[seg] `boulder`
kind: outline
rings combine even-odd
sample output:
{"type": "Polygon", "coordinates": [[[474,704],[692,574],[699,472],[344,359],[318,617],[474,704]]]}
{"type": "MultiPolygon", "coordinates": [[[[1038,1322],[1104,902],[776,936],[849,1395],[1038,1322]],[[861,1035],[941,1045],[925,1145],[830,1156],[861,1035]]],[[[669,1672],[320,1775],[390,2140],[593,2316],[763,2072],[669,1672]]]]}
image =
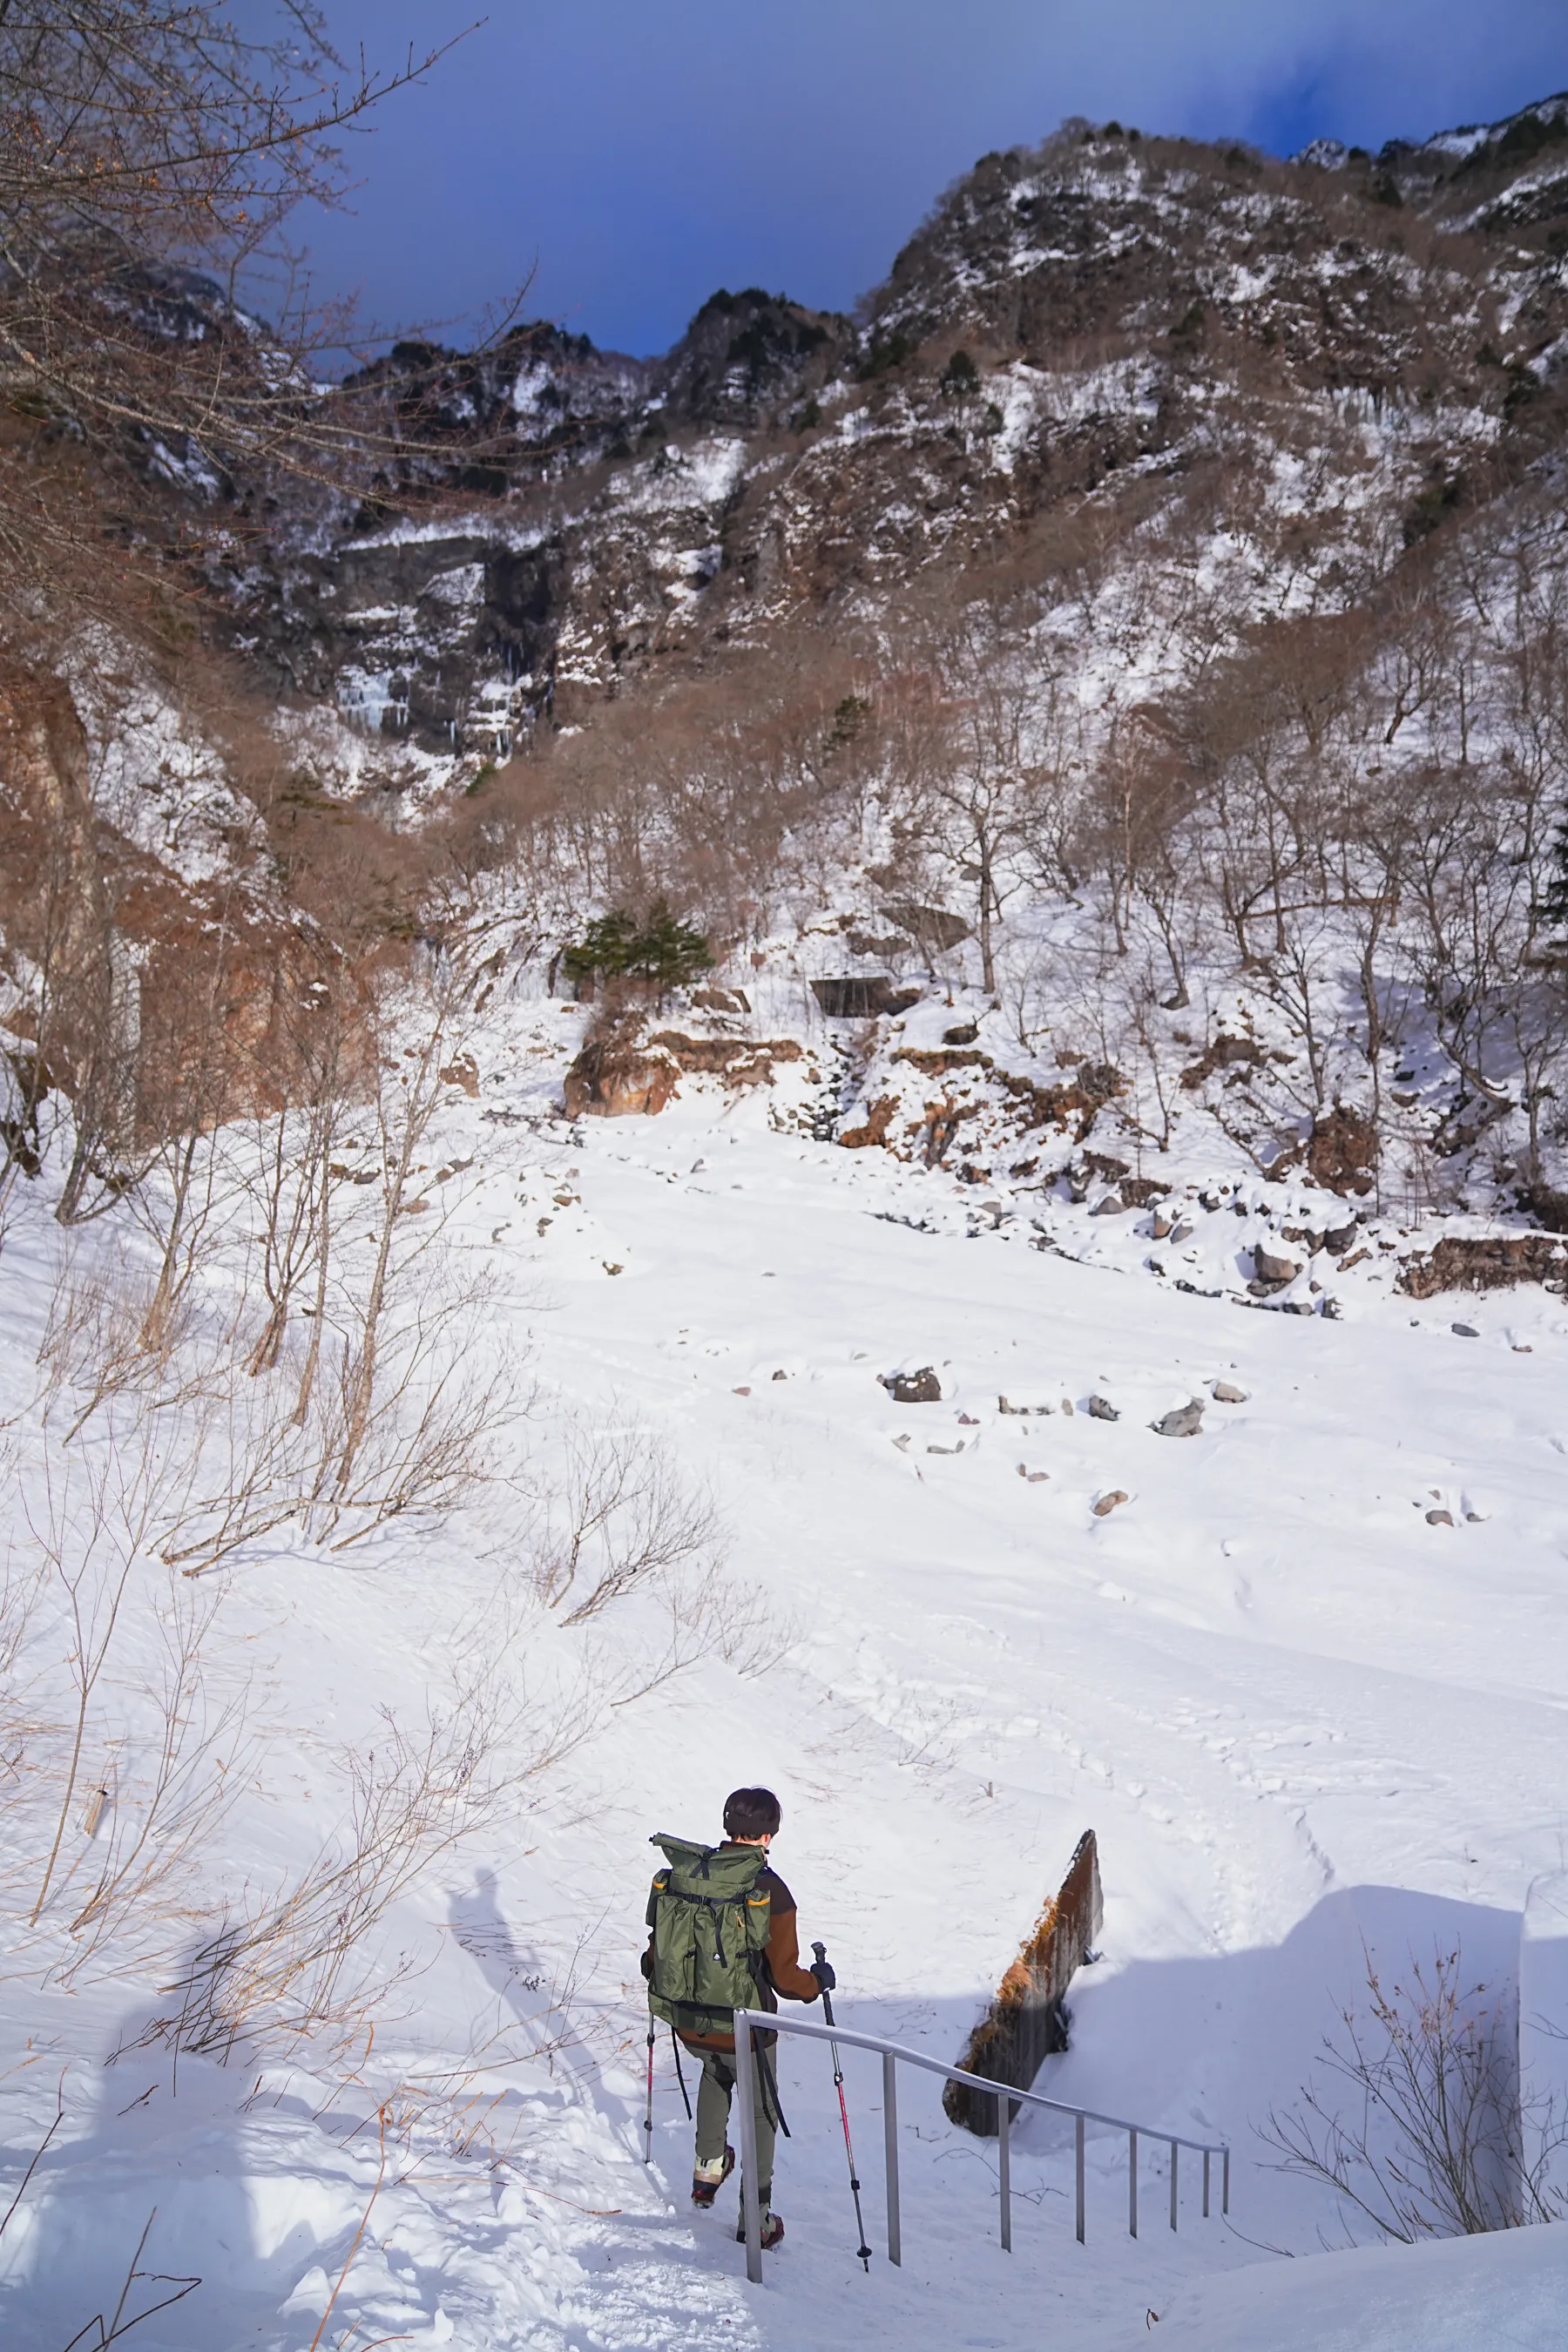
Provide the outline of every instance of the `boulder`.
{"type": "Polygon", "coordinates": [[[797,1062],[803,1058],[803,1049],[796,1039],[756,1041],[723,1036],[693,1037],[678,1031],[660,1031],[652,1035],[648,1044],[670,1055],[681,1073],[718,1075],[731,1087],[773,1083],[774,1062],[797,1062]]]}
{"type": "Polygon", "coordinates": [[[1479,1336],[1478,1328],[1463,1322],[1456,1321],[1450,1327],[1454,1335],[1468,1338],[1476,1338],[1479,1336]]]}
{"type": "Polygon", "coordinates": [[[842,1129],[837,1139],[840,1146],[850,1149],[879,1147],[885,1144],[892,1119],[900,1107],[896,1096],[889,1095],[880,1097],[864,1107],[864,1122],[859,1128],[842,1129]]]}
{"type": "Polygon", "coordinates": [[[1269,1249],[1266,1244],[1259,1244],[1255,1246],[1253,1254],[1257,1277],[1261,1281],[1271,1284],[1284,1285],[1295,1279],[1300,1269],[1296,1261],[1279,1252],[1269,1249]]]}
{"type": "Polygon", "coordinates": [[[892,1401],[907,1404],[941,1402],[942,1393],[940,1377],[934,1367],[928,1366],[912,1372],[879,1376],[892,1401]]]}
{"type": "Polygon", "coordinates": [[[1211,1393],[1215,1402],[1235,1404],[1247,1402],[1247,1392],[1228,1381],[1219,1380],[1213,1384],[1211,1393]]]}
{"type": "Polygon", "coordinates": [[[1526,1282],[1550,1283],[1561,1289],[1567,1271],[1563,1241],[1548,1234],[1531,1233],[1491,1238],[1445,1236],[1429,1255],[1402,1259],[1397,1288],[1408,1297],[1421,1301],[1445,1290],[1462,1289],[1479,1292],[1526,1282]]]}
{"type": "Polygon", "coordinates": [[[586,1115],[604,1117],[658,1114],[669,1100],[679,1075],[676,1060],[662,1049],[647,1045],[630,1026],[614,1021],[591,1034],[565,1075],[563,1085],[564,1109],[569,1119],[586,1115]]]}
{"type": "Polygon", "coordinates": [[[1204,1407],[1202,1401],[1194,1398],[1185,1405],[1172,1409],[1152,1426],[1155,1433],[1167,1437],[1192,1437],[1201,1433],[1204,1407]]]}
{"type": "Polygon", "coordinates": [[[1451,1515],[1447,1509],[1434,1508],[1426,1513],[1426,1523],[1431,1526],[1439,1526],[1453,1527],[1454,1521],[1451,1515]]]}
{"type": "Polygon", "coordinates": [[[1102,1518],[1107,1517],[1117,1507],[1129,1500],[1128,1494],[1123,1490],[1110,1490],[1100,1496],[1092,1506],[1093,1516],[1102,1518]]]}
{"type": "Polygon", "coordinates": [[[1373,1188],[1380,1143],[1375,1124],[1368,1115],[1337,1102],[1331,1110],[1320,1111],[1315,1118],[1306,1154],[1308,1171],[1318,1184],[1343,1197],[1349,1195],[1366,1196],[1373,1188]]]}
{"type": "Polygon", "coordinates": [[[1120,1411],[1102,1396],[1096,1394],[1089,1398],[1087,1410],[1090,1416],[1102,1421],[1114,1422],[1120,1419],[1120,1411]]]}
{"type": "Polygon", "coordinates": [[[920,1001],[922,992],[919,987],[901,989],[888,976],[844,976],[813,980],[810,985],[824,1016],[828,1019],[866,1019],[905,1012],[920,1001]]]}

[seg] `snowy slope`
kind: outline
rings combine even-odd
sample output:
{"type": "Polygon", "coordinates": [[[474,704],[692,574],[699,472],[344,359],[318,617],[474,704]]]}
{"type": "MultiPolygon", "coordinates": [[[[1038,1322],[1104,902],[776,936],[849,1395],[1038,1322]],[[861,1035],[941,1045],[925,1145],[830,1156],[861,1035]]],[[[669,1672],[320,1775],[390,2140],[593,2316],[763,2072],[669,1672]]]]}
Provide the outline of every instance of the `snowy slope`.
{"type": "Polygon", "coordinates": [[[1531,2231],[1456,2241],[1418,2248],[1364,2249],[1335,2259],[1316,2258],[1289,2270],[1261,2268],[1181,2296],[1162,2316],[1161,2352],[1295,2352],[1298,2347],[1322,2352],[1473,2352],[1473,2347],[1498,2344],[1533,2352],[1562,2342],[1563,2297],[1568,2291],[1568,2245],[1556,2231],[1531,2231]]]}
{"type": "MultiPolygon", "coordinates": [[[[479,1099],[453,1098],[440,1148],[473,1163],[452,1231],[464,1262],[498,1277],[489,1339],[527,1349],[540,1386],[529,1442],[548,1450],[565,1415],[633,1417],[714,1491],[731,1530],[729,1575],[769,1613],[761,1673],[710,1656],[629,1708],[603,1705],[595,1737],[413,1891],[395,1932],[420,1965],[347,2073],[307,2062],[223,2068],[135,2044],[158,1990],[134,1979],[29,1990],[24,1947],[5,1983],[7,2177],[16,2181],[67,2072],[66,2119],[4,2242],[7,2340],[49,2347],[114,2295],[150,2208],[158,2210],[144,2265],[203,2284],[138,2333],[141,2346],[309,2347],[342,2273],[327,2334],[496,2347],[841,2342],[850,2297],[858,2342],[1017,2346],[1056,2315],[1089,2343],[1122,2344],[1194,2277],[1341,2240],[1331,2200],[1268,2169],[1255,2126],[1295,2097],[1370,1951],[1390,1969],[1458,1940],[1476,1977],[1507,1979],[1529,1880],[1560,1864],[1568,1618],[1562,1562],[1566,1319],[1540,1290],[1465,1304],[1478,1338],[1454,1337],[1451,1302],[1368,1301],[1351,1323],[1261,1314],[1022,1247],[1004,1233],[913,1230],[948,1180],[772,1129],[764,1102],[686,1090],[662,1118],[563,1125],[523,1009],[484,1034],[479,1099]],[[808,2045],[784,2050],[779,2203],[790,2233],[760,2295],[744,2289],[731,2196],[706,2220],[684,2204],[689,2135],[661,2051],[653,2171],[640,2158],[638,1944],[650,1832],[711,1833],[727,1788],[767,1780],[786,1806],[778,1862],[840,1969],[845,2021],[952,2056],[1085,1826],[1098,1830],[1107,1899],[1102,1960],[1075,1988],[1073,2043],[1042,2087],[1236,2148],[1232,2223],[1200,2221],[1189,2177],[1178,2237],[1165,2228],[1163,2156],[1144,2149],[1144,2234],[1125,2238],[1124,2144],[1091,2137],[1089,2245],[1072,2243],[1070,2146],[1052,2126],[1018,2126],[1014,2254],[995,2249],[994,2148],[951,2130],[928,2084],[904,2089],[905,2269],[858,2267],[826,2064],[808,2045]],[[447,2068],[464,2080],[396,2141],[378,2190],[376,2102],[447,2068]],[[1148,1425],[1222,1378],[1247,1392],[1182,1441],[1148,1425]],[[876,1376],[931,1362],[942,1375],[941,1404],[895,1406],[876,1376]]],[[[525,1538],[514,1511],[496,1504],[335,1561],[285,1542],[232,1572],[220,1620],[280,1733],[208,1861],[226,1885],[307,1852],[341,1813],[334,1744],[446,1687],[463,1625],[489,1622],[525,1538]]],[[[7,1235],[12,1410],[22,1407],[48,1288],[43,1223],[7,1235]]],[[[873,2061],[850,2060],[849,2087],[877,2242],[880,2090],[873,2061]]],[[[548,1685],[575,1638],[550,1622],[521,1637],[532,1688],[548,1685]]]]}

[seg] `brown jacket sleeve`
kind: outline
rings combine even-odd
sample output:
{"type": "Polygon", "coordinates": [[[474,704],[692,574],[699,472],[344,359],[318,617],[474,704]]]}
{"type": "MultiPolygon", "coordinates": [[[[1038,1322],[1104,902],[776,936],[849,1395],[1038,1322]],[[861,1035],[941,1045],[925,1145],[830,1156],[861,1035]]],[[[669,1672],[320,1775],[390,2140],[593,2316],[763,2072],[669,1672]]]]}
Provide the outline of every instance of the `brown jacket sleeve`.
{"type": "Polygon", "coordinates": [[[768,1965],[773,1983],[779,1996],[805,2001],[817,1999],[820,1990],[816,1977],[800,1966],[795,1910],[792,1908],[783,1911],[774,1908],[770,1918],[768,1965]]]}

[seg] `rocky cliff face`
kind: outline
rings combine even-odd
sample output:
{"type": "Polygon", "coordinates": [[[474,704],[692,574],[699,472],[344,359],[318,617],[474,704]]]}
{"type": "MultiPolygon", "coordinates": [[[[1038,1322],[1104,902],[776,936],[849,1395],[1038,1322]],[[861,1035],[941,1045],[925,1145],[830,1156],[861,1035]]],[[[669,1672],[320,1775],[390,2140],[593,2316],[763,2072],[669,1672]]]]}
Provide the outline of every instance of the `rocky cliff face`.
{"type": "MultiPolygon", "coordinates": [[[[302,973],[353,898],[361,936],[416,941],[442,883],[504,901],[515,982],[550,989],[589,915],[669,897],[730,959],[748,1030],[680,1022],[574,1071],[586,1107],[644,1105],[675,1081],[770,1084],[781,1119],[955,1175],[991,1200],[1056,1191],[1086,1222],[1149,1210],[1146,1150],[1196,1185],[1239,1164],[1408,1215],[1517,1213],[1568,1228],[1568,1039],[1553,845],[1568,787],[1568,98],[1372,158],[1321,144],[1296,160],[1071,125],[1037,149],[987,157],[941,201],[852,322],[756,289],[714,296],[663,360],[631,360],[536,324],[477,354],[405,345],[353,388],[378,428],[354,495],[239,486],[250,527],[218,579],[234,647],[261,698],[222,731],[79,657],[69,698],[87,732],[82,786],[99,817],[67,879],[108,892],[97,928],[129,941],[155,1013],[220,901],[302,973]]],[[[38,759],[16,752],[11,782],[29,857],[49,833],[38,759]]],[[[19,905],[1,909],[20,994],[36,955],[19,905]]],[[[88,978],[117,1007],[132,994],[108,949],[88,978]]],[[[40,741],[47,700],[14,713],[13,743],[40,741]]],[[[166,474],[164,502],[215,493],[166,474]]]]}
{"type": "Polygon", "coordinates": [[[415,402],[450,447],[438,484],[384,474],[374,502],[279,520],[263,561],[234,583],[237,635],[291,696],[330,705],[383,752],[407,746],[426,784],[504,756],[533,725],[722,644],[791,608],[853,604],[932,564],[1004,558],[1065,578],[1162,521],[1200,527],[1223,500],[1255,529],[1258,580],[1311,579],[1320,602],[1353,608],[1412,542],[1458,508],[1496,495],[1561,441],[1568,373],[1568,99],[1554,98],[1499,123],[1365,156],[1322,142],[1289,164],[1247,151],[1070,126],[1037,149],[989,156],[942,200],[853,323],[754,290],[712,297],[670,354],[651,363],[604,353],[548,326],[522,328],[480,358],[405,346],[384,370],[388,405],[415,402]]]}

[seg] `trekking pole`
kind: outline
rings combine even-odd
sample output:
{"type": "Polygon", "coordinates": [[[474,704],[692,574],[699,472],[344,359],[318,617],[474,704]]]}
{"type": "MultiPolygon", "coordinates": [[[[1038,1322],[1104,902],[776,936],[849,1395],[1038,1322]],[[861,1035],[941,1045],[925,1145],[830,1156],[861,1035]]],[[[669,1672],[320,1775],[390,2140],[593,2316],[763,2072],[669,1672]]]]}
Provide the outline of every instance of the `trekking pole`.
{"type": "MultiPolygon", "coordinates": [[[[850,2183],[859,2240],[858,2255],[868,2275],[871,2250],[867,2242],[860,2198],[860,2184],[858,2178],[844,2088],[844,2080],[837,2040],[830,2040],[835,2085],[837,2089],[847,2153],[850,2183]]],[[[826,2021],[831,2030],[834,2023],[831,1996],[825,1985],[821,1993],[826,2021]]],[[[826,1946],[821,1942],[814,1942],[812,1948],[818,1965],[826,1962],[826,1946]]]]}
{"type": "Polygon", "coordinates": [[[681,2061],[679,2042],[672,2024],[671,2029],[671,2042],[676,2071],[688,2122],[691,2121],[693,2113],[689,2097],[687,2091],[681,2061]]]}
{"type": "Polygon", "coordinates": [[[653,2120],[653,2089],[655,2039],[655,2021],[650,2001],[647,2042],[647,2100],[645,2116],[645,2165],[651,2164],[651,2152],[653,2120]]]}

